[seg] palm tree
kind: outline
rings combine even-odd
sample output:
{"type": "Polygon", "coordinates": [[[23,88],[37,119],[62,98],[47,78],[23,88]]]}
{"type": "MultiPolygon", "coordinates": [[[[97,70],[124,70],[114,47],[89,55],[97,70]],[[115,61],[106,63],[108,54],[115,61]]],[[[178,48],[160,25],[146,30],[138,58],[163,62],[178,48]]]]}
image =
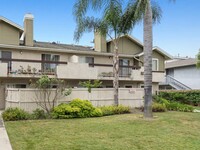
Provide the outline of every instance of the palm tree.
{"type": "MultiPolygon", "coordinates": [[[[134,0],[130,2],[129,7],[132,8],[132,12],[131,11],[128,13],[132,13],[132,15],[134,15],[134,18],[138,18],[139,20],[143,20],[144,34],[143,38],[144,48],[144,117],[147,118],[151,118],[153,117],[152,110],[152,47],[153,43],[152,26],[153,23],[160,20],[161,16],[161,10],[157,3],[152,3],[151,0],[134,0]]],[[[170,1],[174,1],[176,0],[172,0],[170,1]]]]}
{"type": "MultiPolygon", "coordinates": [[[[133,18],[130,18],[133,16],[127,16],[127,9],[123,10],[122,8],[122,4],[120,0],[116,0],[104,1],[104,7],[105,5],[103,17],[101,19],[97,19],[92,17],[85,17],[84,18],[83,13],[87,9],[83,9],[83,7],[85,8],[87,3],[87,5],[89,5],[89,1],[88,0],[78,0],[78,1],[75,5],[75,13],[77,23],[77,27],[75,32],[74,39],[78,41],[84,32],[92,32],[90,31],[99,32],[104,36],[108,35],[111,38],[114,45],[113,66],[113,71],[114,79],[113,77],[114,97],[115,105],[119,104],[118,96],[119,80],[119,61],[118,46],[120,38],[120,36],[127,33],[132,29],[136,22],[133,18]],[[131,24],[130,22],[129,20],[131,20],[131,24]]],[[[93,3],[94,1],[90,1],[92,3],[93,8],[97,8],[101,5],[102,5],[103,1],[99,0],[101,1],[96,1],[93,3]]]]}
{"type": "MultiPolygon", "coordinates": [[[[137,22],[143,20],[144,28],[144,80],[144,91],[145,95],[144,97],[145,101],[144,106],[144,117],[147,118],[151,118],[153,117],[152,112],[152,43],[153,39],[152,32],[152,23],[160,20],[161,16],[161,10],[159,6],[155,3],[151,3],[151,0],[131,0],[128,4],[126,11],[125,13],[124,11],[124,16],[128,16],[126,27],[127,29],[137,22]]],[[[75,13],[77,23],[82,24],[82,19],[90,5],[91,3],[92,8],[95,10],[99,10],[103,6],[107,6],[109,1],[118,1],[116,0],[78,0],[74,7],[75,8],[74,15],[75,13]]],[[[126,17],[122,18],[126,20],[126,17]]],[[[117,46],[114,47],[117,49],[117,46]]],[[[172,0],[170,1],[174,1],[176,0],[172,0]]],[[[115,85],[114,83],[115,81],[112,83],[115,85]]],[[[122,3],[123,0],[121,0],[122,3]]]]}

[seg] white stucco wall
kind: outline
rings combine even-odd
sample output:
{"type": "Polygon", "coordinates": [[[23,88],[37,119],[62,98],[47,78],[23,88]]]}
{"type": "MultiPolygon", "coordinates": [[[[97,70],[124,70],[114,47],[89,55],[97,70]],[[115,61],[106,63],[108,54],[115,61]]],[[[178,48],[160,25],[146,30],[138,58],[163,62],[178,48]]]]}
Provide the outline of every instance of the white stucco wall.
{"type": "Polygon", "coordinates": [[[186,66],[188,67],[184,67],[174,68],[174,78],[179,81],[193,89],[200,89],[200,69],[197,69],[196,66],[186,66]]]}

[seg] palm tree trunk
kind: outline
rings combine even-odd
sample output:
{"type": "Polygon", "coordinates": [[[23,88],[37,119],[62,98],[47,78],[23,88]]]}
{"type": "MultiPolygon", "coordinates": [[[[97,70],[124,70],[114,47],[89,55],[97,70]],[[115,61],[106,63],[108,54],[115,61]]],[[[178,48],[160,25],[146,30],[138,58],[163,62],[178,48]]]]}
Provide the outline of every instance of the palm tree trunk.
{"type": "Polygon", "coordinates": [[[148,0],[148,4],[144,17],[144,117],[147,118],[151,118],[153,117],[152,110],[152,43],[153,39],[152,30],[152,13],[150,0],[148,0]]]}
{"type": "Polygon", "coordinates": [[[119,87],[119,61],[118,46],[117,48],[116,44],[114,44],[115,49],[114,47],[113,65],[113,73],[114,77],[113,81],[114,93],[114,102],[117,107],[119,104],[119,89],[118,91],[119,87]]]}

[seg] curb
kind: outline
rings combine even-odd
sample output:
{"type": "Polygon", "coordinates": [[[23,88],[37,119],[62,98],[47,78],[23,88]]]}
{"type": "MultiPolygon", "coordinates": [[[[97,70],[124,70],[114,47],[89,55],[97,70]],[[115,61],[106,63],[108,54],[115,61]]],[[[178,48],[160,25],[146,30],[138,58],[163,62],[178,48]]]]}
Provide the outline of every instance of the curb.
{"type": "Polygon", "coordinates": [[[2,111],[0,111],[0,144],[1,148],[0,149],[3,150],[12,150],[12,148],[8,135],[4,125],[4,122],[1,116],[2,111]]]}

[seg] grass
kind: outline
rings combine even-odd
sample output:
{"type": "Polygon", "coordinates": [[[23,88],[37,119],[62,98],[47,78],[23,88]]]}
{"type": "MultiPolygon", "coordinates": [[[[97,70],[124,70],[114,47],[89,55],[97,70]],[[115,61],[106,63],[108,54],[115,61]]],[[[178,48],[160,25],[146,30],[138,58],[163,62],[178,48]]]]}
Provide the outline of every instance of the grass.
{"type": "Polygon", "coordinates": [[[153,115],[157,118],[148,121],[141,118],[139,114],[118,115],[98,118],[79,119],[57,120],[48,120],[28,121],[6,122],[5,125],[14,150],[184,150],[195,150],[200,148],[200,113],[169,112],[168,112],[166,113],[157,113],[153,115]]]}

